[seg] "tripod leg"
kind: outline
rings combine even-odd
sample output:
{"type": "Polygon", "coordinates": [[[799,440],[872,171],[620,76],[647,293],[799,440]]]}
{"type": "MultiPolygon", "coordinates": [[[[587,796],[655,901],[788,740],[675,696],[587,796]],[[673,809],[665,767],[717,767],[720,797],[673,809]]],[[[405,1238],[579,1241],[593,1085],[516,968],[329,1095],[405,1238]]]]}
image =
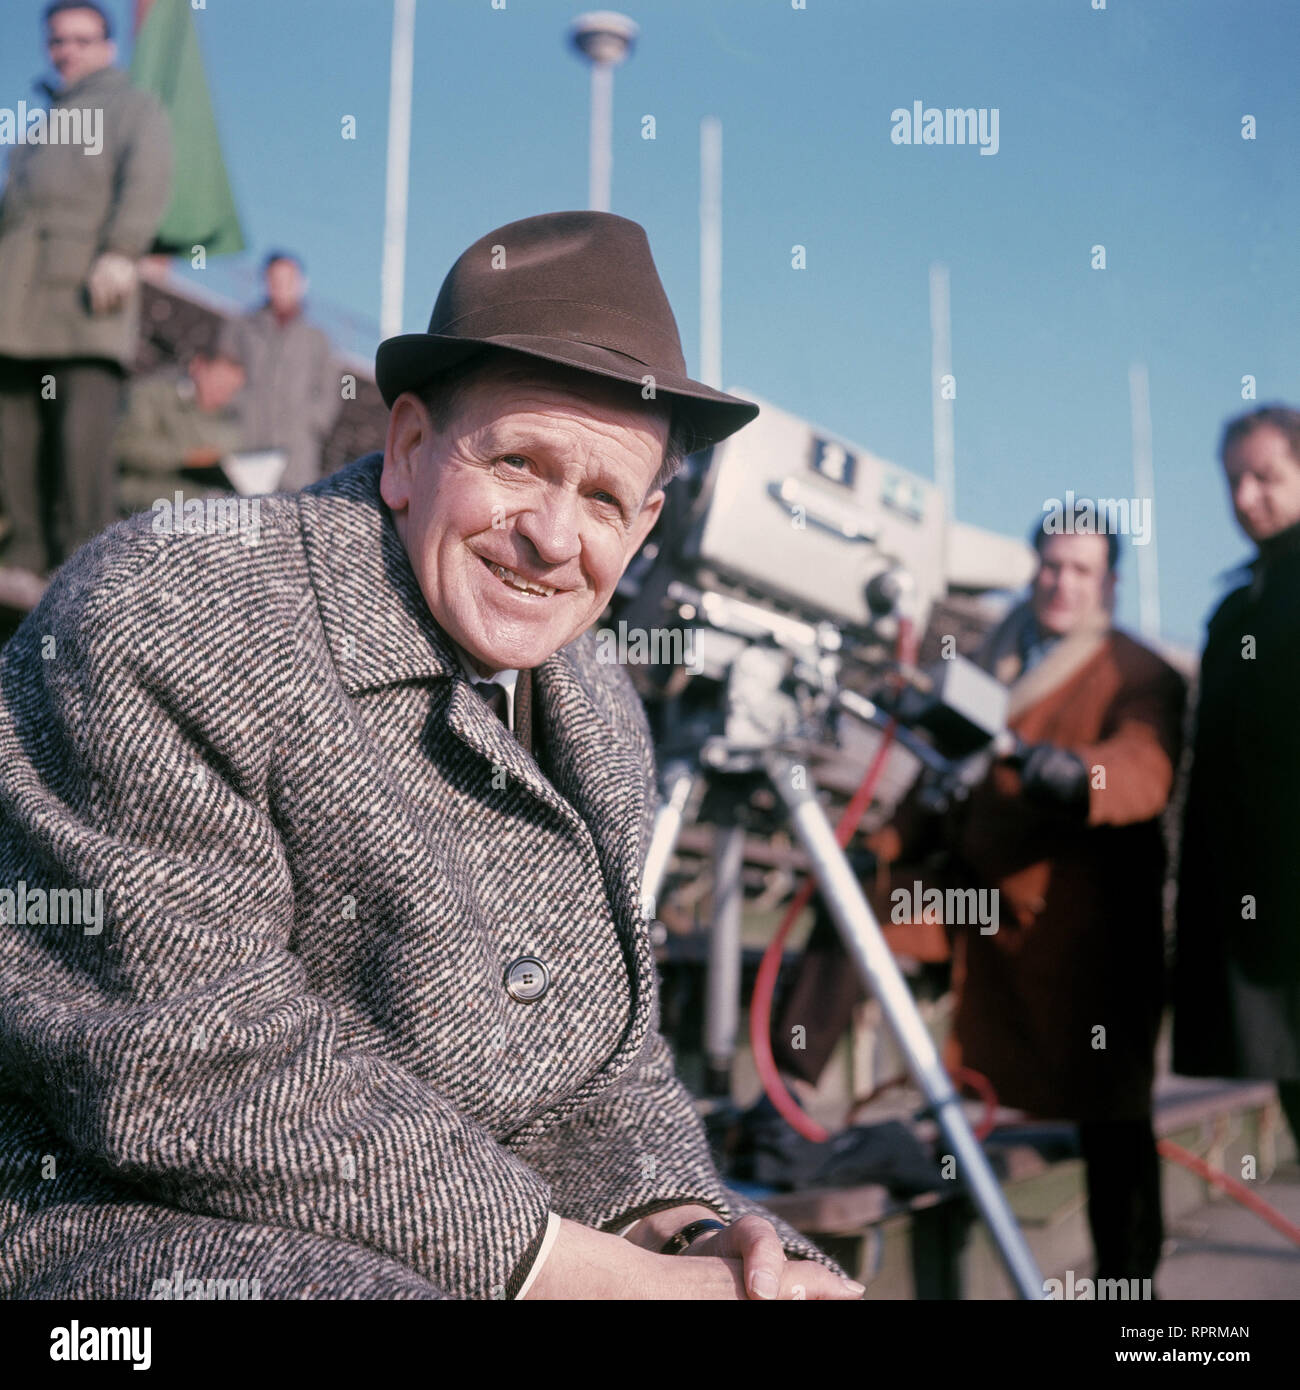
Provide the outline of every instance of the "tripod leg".
{"type": "Polygon", "coordinates": [[[741,986],[744,830],[737,826],[717,826],[715,832],[713,919],[709,950],[705,1044],[709,1093],[715,1096],[729,1096],[739,1024],[741,986]]]}
{"type": "Polygon", "coordinates": [[[909,1073],[924,1095],[956,1159],[958,1169],[988,1227],[1020,1297],[1037,1300],[1045,1297],[1042,1277],[984,1153],[967,1122],[959,1100],[870,907],[813,791],[788,757],[773,752],[765,762],[775,791],[785,804],[799,840],[811,860],[816,881],[867,992],[878,1001],[908,1065],[909,1073]]]}
{"type": "Polygon", "coordinates": [[[685,761],[676,761],[666,765],[661,778],[663,793],[656,815],[642,875],[642,908],[647,918],[655,916],[655,904],[684,823],[685,813],[697,781],[697,776],[685,761]]]}

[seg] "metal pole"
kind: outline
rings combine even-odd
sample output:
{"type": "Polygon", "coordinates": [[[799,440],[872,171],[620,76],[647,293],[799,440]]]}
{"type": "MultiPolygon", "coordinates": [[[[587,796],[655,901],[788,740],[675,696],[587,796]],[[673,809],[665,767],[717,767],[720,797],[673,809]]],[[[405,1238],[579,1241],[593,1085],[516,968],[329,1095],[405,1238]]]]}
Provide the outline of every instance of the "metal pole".
{"type": "Polygon", "coordinates": [[[879,1003],[916,1084],[924,1094],[954,1156],[959,1176],[965,1181],[990,1230],[1020,1297],[1040,1301],[1044,1296],[1043,1279],[985,1155],[968,1124],[957,1095],[860,886],[813,791],[794,776],[794,763],[782,754],[771,754],[766,761],[773,786],[788,808],[794,829],[812,862],[818,886],[866,990],[879,1003]]]}
{"type": "Polygon", "coordinates": [[[404,271],[408,201],[415,14],[415,0],[394,0],[393,27],[390,67],[390,95],[387,158],[385,215],[381,277],[381,334],[386,338],[401,333],[404,290],[404,271]]]}
{"type": "Polygon", "coordinates": [[[591,69],[591,118],[589,172],[589,210],[610,212],[612,171],[612,108],[613,66],[606,62],[593,62],[591,69]]]}
{"type": "Polygon", "coordinates": [[[716,117],[706,117],[701,121],[700,142],[701,176],[700,203],[700,380],[719,391],[722,387],[721,349],[721,292],[722,258],[721,197],[722,125],[716,117]]]}
{"type": "Polygon", "coordinates": [[[948,268],[937,263],[930,266],[930,310],[932,341],[932,402],[934,479],[944,498],[947,520],[955,518],[955,487],[953,401],[942,394],[942,379],[951,374],[951,328],[948,268]]]}
{"type": "Polygon", "coordinates": [[[1142,635],[1150,642],[1158,642],[1161,628],[1155,518],[1152,434],[1147,367],[1136,363],[1130,366],[1129,377],[1135,500],[1141,505],[1144,500],[1150,500],[1150,534],[1147,542],[1138,547],[1139,625],[1142,635]]]}
{"type": "Polygon", "coordinates": [[[705,1042],[709,1089],[712,1095],[728,1095],[739,1027],[742,947],[741,924],[743,901],[742,873],[745,833],[739,825],[715,828],[714,881],[714,908],[708,967],[705,1042]]]}
{"type": "Polygon", "coordinates": [[[685,761],[679,760],[666,765],[661,778],[664,792],[657,810],[642,875],[642,907],[647,918],[654,916],[658,895],[684,822],[685,811],[699,777],[685,761]]]}

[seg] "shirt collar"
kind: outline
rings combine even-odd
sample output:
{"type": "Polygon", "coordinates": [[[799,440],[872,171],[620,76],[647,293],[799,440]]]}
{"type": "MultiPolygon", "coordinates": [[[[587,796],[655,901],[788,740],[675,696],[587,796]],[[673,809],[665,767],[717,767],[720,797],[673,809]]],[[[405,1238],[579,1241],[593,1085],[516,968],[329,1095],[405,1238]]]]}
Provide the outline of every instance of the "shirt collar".
{"type": "Polygon", "coordinates": [[[1061,639],[1061,635],[1044,630],[1031,612],[1022,632],[1021,655],[1023,664],[1022,671],[1027,671],[1044,658],[1047,654],[1061,639]]]}

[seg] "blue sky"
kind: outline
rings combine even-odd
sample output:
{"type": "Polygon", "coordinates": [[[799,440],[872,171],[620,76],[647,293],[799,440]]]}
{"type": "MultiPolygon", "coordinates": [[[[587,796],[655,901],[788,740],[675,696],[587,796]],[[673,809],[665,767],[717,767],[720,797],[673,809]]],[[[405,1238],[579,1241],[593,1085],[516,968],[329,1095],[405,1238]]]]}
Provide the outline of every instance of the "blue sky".
{"type": "MultiPolygon", "coordinates": [[[[1295,9],[1291,0],[1110,0],[1101,12],[1088,0],[806,0],[628,0],[642,40],[615,82],[613,210],[645,224],[694,369],[698,367],[698,150],[700,117],[716,114],[724,126],[724,384],[739,385],[905,466],[930,475],[928,264],[941,259],[951,271],[958,517],[1017,535],[1062,492],[1131,496],[1128,364],[1143,360],[1150,371],[1164,637],[1196,646],[1222,570],[1250,554],[1231,520],[1214,452],[1223,420],[1242,409],[1241,377],[1254,375],[1260,401],[1300,399],[1297,152],[1300,108],[1294,97],[1295,9]],[[999,109],[1000,150],[892,144],[890,112],[913,103],[999,109]],[[1093,244],[1106,245],[1107,269],[1089,268],[1093,244]],[[807,247],[807,269],[790,268],[794,244],[807,247]],[[1257,139],[1241,139],[1242,115],[1256,117],[1257,139]],[[656,116],[656,140],[641,139],[643,115],[656,116]]],[[[233,183],[252,250],[203,272],[211,293],[247,299],[261,253],[281,243],[303,253],[321,316],[363,353],[377,342],[391,8],[380,0],[211,0],[196,16],[233,183]],[[357,140],[340,138],[342,116],[356,116],[357,140]]],[[[586,204],[588,87],[584,65],[565,46],[566,24],[584,5],[543,0],[419,0],[405,329],[423,328],[443,274],[459,252],[489,229],[518,217],[586,204]]],[[[13,0],[0,53],[0,104],[14,106],[43,68],[36,4],[27,35],[13,0]]],[[[1136,624],[1136,555],[1125,547],[1120,619],[1136,624]]],[[[108,6],[125,26],[128,4],[108,6]]]]}

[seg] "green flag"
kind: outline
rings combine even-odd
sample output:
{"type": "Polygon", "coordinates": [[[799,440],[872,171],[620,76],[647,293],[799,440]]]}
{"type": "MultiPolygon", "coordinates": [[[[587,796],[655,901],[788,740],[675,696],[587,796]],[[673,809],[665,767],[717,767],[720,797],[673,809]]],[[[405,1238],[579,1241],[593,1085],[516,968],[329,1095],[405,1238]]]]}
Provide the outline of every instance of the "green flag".
{"type": "Polygon", "coordinates": [[[155,250],[188,255],[194,245],[202,245],[209,255],[240,252],[245,244],[222,153],[189,0],[156,0],[148,7],[136,37],[130,72],[134,86],[153,94],[165,108],[170,120],[173,149],[173,189],[170,204],[157,234],[155,250]]]}

